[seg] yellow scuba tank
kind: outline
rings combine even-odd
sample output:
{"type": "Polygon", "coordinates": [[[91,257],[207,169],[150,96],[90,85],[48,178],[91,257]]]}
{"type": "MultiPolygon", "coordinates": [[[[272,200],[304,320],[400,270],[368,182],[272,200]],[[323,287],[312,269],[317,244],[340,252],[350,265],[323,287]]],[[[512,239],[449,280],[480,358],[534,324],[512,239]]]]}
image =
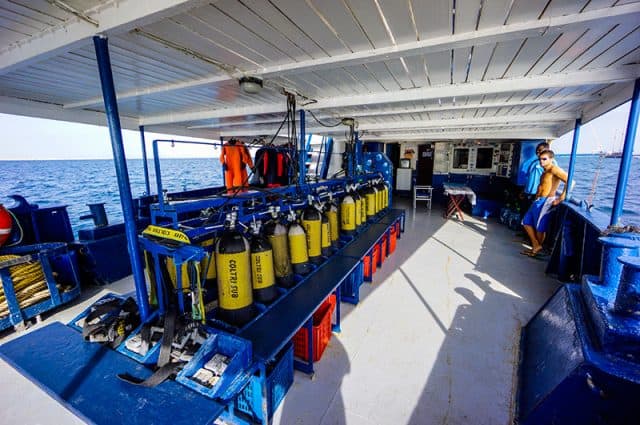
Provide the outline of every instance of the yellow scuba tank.
{"type": "Polygon", "coordinates": [[[251,320],[254,314],[250,259],[250,250],[248,241],[236,230],[225,230],[216,243],[216,264],[218,280],[218,292],[219,308],[218,317],[227,323],[237,326],[241,326],[251,320]]]}
{"type": "Polygon", "coordinates": [[[353,197],[355,204],[355,225],[356,229],[360,228],[360,227],[362,223],[362,213],[361,215],[363,199],[357,191],[354,191],[349,194],[353,197]]]}
{"type": "MultiPolygon", "coordinates": [[[[216,287],[217,272],[216,268],[215,257],[215,253],[206,249],[209,254],[209,256],[200,261],[200,266],[202,270],[206,270],[206,275],[204,284],[205,288],[211,289],[216,287]]],[[[213,246],[215,242],[213,238],[204,241],[199,244],[205,248],[213,246]]]]}
{"type": "Polygon", "coordinates": [[[146,271],[149,282],[149,303],[154,306],[157,306],[158,303],[157,298],[157,286],[156,273],[153,255],[149,251],[143,250],[146,271]]]}
{"type": "Polygon", "coordinates": [[[353,197],[351,195],[347,194],[343,199],[340,205],[340,229],[343,233],[348,235],[354,233],[356,229],[356,204],[353,197]]]}
{"type": "Polygon", "coordinates": [[[258,226],[256,226],[250,242],[252,281],[254,299],[259,302],[268,303],[274,300],[278,294],[275,284],[275,278],[273,252],[272,246],[266,238],[260,234],[258,226]]]}
{"type": "Polygon", "coordinates": [[[378,202],[377,196],[377,192],[375,191],[373,187],[369,187],[364,190],[366,201],[366,213],[367,219],[371,218],[375,216],[378,202]]]}
{"type": "Polygon", "coordinates": [[[383,189],[383,202],[382,204],[384,209],[389,207],[389,188],[385,182],[382,183],[383,189]]]}
{"type": "Polygon", "coordinates": [[[375,186],[378,190],[379,194],[379,206],[378,210],[381,211],[385,208],[384,202],[385,192],[385,187],[383,183],[379,183],[375,186]]]}
{"type": "Polygon", "coordinates": [[[278,284],[284,287],[291,287],[295,283],[289,255],[288,238],[286,226],[276,221],[272,221],[265,225],[264,232],[272,247],[273,253],[274,267],[275,277],[278,284]]]}
{"type": "Polygon", "coordinates": [[[361,221],[361,225],[362,225],[366,224],[367,220],[367,201],[365,197],[364,190],[360,189],[358,192],[362,199],[361,207],[360,211],[361,221]]]}
{"type": "Polygon", "coordinates": [[[310,205],[303,211],[301,220],[306,236],[309,260],[313,263],[322,263],[322,251],[321,230],[322,228],[321,223],[322,219],[320,213],[314,206],[310,205]]]}
{"type": "Polygon", "coordinates": [[[331,232],[329,220],[326,213],[321,214],[321,249],[322,255],[326,257],[331,255],[331,232]]]}
{"type": "Polygon", "coordinates": [[[377,212],[379,212],[383,209],[382,204],[382,189],[379,183],[377,183],[372,186],[373,188],[376,192],[376,208],[377,212]]]}
{"type": "Polygon", "coordinates": [[[294,273],[302,275],[309,273],[311,269],[309,263],[309,259],[307,247],[307,240],[305,232],[301,225],[294,221],[290,225],[288,233],[288,241],[290,257],[294,273]]]}
{"type": "Polygon", "coordinates": [[[326,212],[329,221],[330,233],[330,237],[331,243],[335,248],[339,248],[339,231],[338,208],[332,200],[326,212]]]}

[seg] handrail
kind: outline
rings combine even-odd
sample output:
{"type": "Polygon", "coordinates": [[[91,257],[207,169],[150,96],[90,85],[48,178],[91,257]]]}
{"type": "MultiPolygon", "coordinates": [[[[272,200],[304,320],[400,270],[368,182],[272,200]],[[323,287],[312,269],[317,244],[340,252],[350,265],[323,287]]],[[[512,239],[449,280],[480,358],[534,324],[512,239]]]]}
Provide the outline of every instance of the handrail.
{"type": "Polygon", "coordinates": [[[153,152],[154,158],[154,165],[156,177],[156,181],[158,194],[158,202],[160,211],[164,213],[164,200],[160,164],[160,160],[158,148],[158,143],[171,143],[172,145],[176,143],[181,144],[208,145],[216,147],[217,146],[223,147],[223,142],[214,142],[192,141],[179,140],[167,139],[155,139],[152,143],[153,152]]]}

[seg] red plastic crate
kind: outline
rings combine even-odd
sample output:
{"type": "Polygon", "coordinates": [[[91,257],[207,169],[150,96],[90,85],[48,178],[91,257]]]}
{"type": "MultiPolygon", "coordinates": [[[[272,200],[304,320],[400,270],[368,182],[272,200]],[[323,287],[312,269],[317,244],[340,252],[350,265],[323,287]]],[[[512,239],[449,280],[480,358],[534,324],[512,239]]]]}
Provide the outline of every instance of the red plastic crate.
{"type": "MultiPolygon", "coordinates": [[[[332,317],[333,311],[336,305],[336,297],[332,293],[316,311],[313,315],[313,362],[319,361],[331,338],[332,334],[332,317]]],[[[308,360],[308,344],[307,329],[303,327],[297,332],[293,338],[294,355],[306,361],[308,360]]]]}
{"type": "Polygon", "coordinates": [[[388,254],[391,255],[395,251],[397,240],[396,226],[394,225],[393,225],[390,230],[389,235],[389,245],[388,254]]]}
{"type": "Polygon", "coordinates": [[[380,261],[380,265],[383,263],[387,255],[387,245],[388,239],[387,241],[388,236],[386,233],[382,238],[380,245],[381,246],[379,259],[380,261]]]}
{"type": "Polygon", "coordinates": [[[371,256],[367,255],[363,258],[364,268],[364,275],[365,279],[370,280],[372,275],[372,274],[376,272],[378,262],[379,254],[379,246],[380,245],[376,244],[373,249],[371,256]]]}

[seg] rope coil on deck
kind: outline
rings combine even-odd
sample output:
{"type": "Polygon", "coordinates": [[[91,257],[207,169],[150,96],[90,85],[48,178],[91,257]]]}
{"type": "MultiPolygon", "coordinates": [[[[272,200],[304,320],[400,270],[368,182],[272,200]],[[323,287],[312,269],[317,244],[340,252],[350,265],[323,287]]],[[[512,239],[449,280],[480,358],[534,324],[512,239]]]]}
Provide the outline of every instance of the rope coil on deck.
{"type": "MultiPolygon", "coordinates": [[[[20,309],[28,307],[51,296],[46,283],[46,279],[40,261],[35,260],[8,267],[15,293],[20,309]]],[[[9,308],[4,290],[4,285],[0,285],[0,317],[7,315],[9,312],[9,308]]],[[[14,260],[21,257],[16,255],[0,255],[0,262],[14,260]]]]}

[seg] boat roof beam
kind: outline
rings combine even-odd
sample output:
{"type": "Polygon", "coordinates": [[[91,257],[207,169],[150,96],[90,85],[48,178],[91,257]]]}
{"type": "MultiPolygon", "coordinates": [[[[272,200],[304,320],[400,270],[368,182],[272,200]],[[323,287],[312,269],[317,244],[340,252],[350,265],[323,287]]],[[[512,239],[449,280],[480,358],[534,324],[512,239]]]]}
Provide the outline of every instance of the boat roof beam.
{"type": "MultiPolygon", "coordinates": [[[[640,20],[640,3],[636,3],[582,12],[569,15],[532,20],[450,35],[434,37],[428,39],[396,44],[380,48],[357,51],[350,53],[252,69],[227,75],[219,75],[171,84],[165,84],[122,92],[118,95],[120,100],[206,86],[236,79],[246,75],[260,76],[265,79],[307,72],[325,70],[403,58],[495,43],[563,33],[579,27],[596,23],[605,24],[609,21],[616,24],[621,20],[640,20]]],[[[67,104],[63,107],[71,109],[99,105],[102,100],[98,97],[67,104]]]]}
{"type": "MultiPolygon", "coordinates": [[[[397,103],[468,96],[495,94],[542,89],[571,87],[633,81],[640,75],[640,64],[627,65],[570,72],[539,75],[459,84],[396,90],[391,91],[318,99],[317,102],[305,105],[305,109],[313,110],[397,103]]],[[[140,125],[156,125],[249,115],[271,114],[284,112],[285,108],[284,102],[278,102],[244,107],[207,110],[150,116],[141,118],[140,125]]]]}
{"type": "MultiPolygon", "coordinates": [[[[445,112],[475,109],[502,108],[510,108],[518,106],[554,104],[575,104],[591,102],[599,99],[601,97],[595,95],[581,96],[570,96],[561,97],[551,97],[527,98],[520,100],[512,100],[500,102],[495,102],[489,101],[480,103],[480,102],[445,104],[427,106],[373,110],[349,111],[342,111],[338,110],[332,114],[321,114],[317,115],[320,120],[335,120],[344,117],[350,117],[355,118],[426,113],[431,112],[445,112]]],[[[281,117],[241,121],[221,122],[190,126],[189,129],[221,128],[248,125],[271,124],[278,124],[282,121],[281,117]]]]}
{"type": "MultiPolygon", "coordinates": [[[[152,23],[209,2],[201,0],[159,0],[149,1],[127,0],[105,2],[87,11],[82,11],[82,16],[69,12],[72,16],[59,25],[48,28],[34,36],[23,39],[0,49],[0,76],[4,74],[85,46],[91,42],[91,38],[97,34],[116,34],[128,31],[138,26],[152,23]],[[97,25],[85,19],[92,19],[97,25]]],[[[98,97],[92,105],[100,105],[103,97],[98,97]]]]}
{"type": "Polygon", "coordinates": [[[398,142],[403,141],[437,141],[458,140],[471,139],[476,140],[481,139],[522,140],[523,131],[527,134],[527,139],[552,139],[558,136],[552,128],[524,127],[523,128],[502,130],[480,130],[462,131],[456,130],[436,132],[428,132],[419,134],[411,133],[402,133],[382,135],[367,134],[360,137],[361,140],[366,141],[398,142]]]}
{"type": "MultiPolygon", "coordinates": [[[[452,119],[430,120],[420,121],[416,120],[406,121],[395,121],[376,123],[359,122],[358,130],[377,131],[404,130],[437,129],[448,127],[491,126],[498,126],[503,125],[512,126],[525,123],[531,124],[542,123],[562,122],[575,119],[575,113],[551,113],[547,114],[538,114],[512,115],[472,118],[452,119]]],[[[221,131],[221,136],[226,137],[256,136],[275,133],[278,128],[270,127],[268,128],[242,128],[225,131],[221,131]]],[[[320,134],[339,133],[345,131],[345,127],[313,127],[306,130],[313,134],[320,134]]]]}

